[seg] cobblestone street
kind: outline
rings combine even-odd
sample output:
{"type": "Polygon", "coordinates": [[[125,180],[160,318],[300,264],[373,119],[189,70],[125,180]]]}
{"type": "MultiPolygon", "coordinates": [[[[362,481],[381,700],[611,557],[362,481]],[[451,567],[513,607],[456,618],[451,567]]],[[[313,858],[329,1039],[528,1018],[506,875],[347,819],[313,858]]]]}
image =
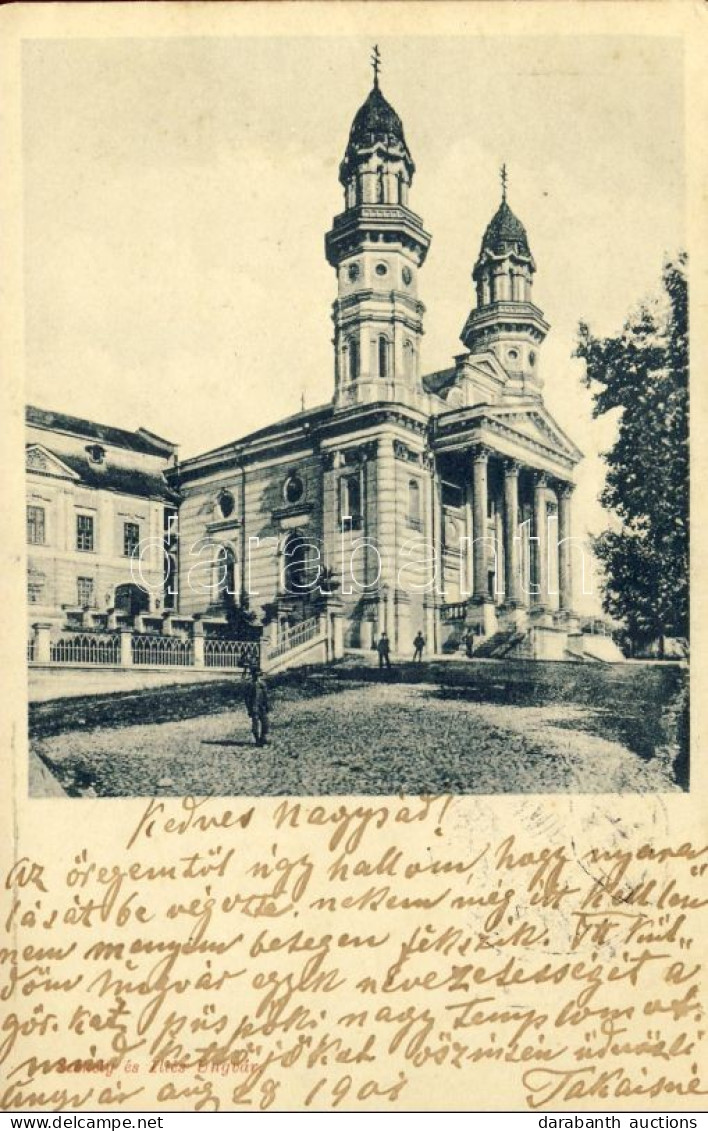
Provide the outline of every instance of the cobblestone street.
{"type": "MultiPolygon", "coordinates": [[[[238,681],[200,688],[172,688],[105,699],[42,705],[31,746],[70,795],[78,796],[217,795],[418,794],[424,792],[487,793],[600,792],[660,792],[678,789],[672,770],[675,745],[658,746],[647,757],[646,736],[622,726],[621,701],[610,711],[588,703],[588,689],[571,684],[572,703],[565,682],[563,698],[553,684],[544,689],[509,683],[508,671],[494,665],[469,667],[463,686],[455,686],[456,671],[448,665],[449,678],[441,684],[435,672],[401,670],[388,683],[371,670],[291,674],[274,681],[271,740],[266,748],[255,748],[238,681]]],[[[587,668],[577,676],[567,664],[562,679],[588,679],[587,668]]],[[[643,718],[641,703],[637,717],[659,736],[657,723],[643,718]]],[[[637,687],[643,680],[641,669],[634,669],[637,687]]]]}

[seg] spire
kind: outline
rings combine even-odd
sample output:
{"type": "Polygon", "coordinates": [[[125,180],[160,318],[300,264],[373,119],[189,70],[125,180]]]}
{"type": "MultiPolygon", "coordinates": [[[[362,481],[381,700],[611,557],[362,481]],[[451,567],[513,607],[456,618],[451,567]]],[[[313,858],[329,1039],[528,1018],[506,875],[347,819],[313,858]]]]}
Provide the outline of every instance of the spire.
{"type": "Polygon", "coordinates": [[[476,295],[476,303],[465,324],[461,337],[470,354],[492,350],[517,391],[538,393],[542,386],[537,365],[538,350],[549,328],[540,309],[533,304],[532,293],[535,264],[524,225],[512,211],[507,201],[508,183],[507,165],[503,163],[500,168],[501,202],[484,232],[479,255],[472,273],[476,295]]]}
{"type": "Polygon", "coordinates": [[[379,89],[379,72],[381,68],[381,56],[378,45],[374,45],[371,58],[371,63],[374,75],[374,89],[379,89]]]}

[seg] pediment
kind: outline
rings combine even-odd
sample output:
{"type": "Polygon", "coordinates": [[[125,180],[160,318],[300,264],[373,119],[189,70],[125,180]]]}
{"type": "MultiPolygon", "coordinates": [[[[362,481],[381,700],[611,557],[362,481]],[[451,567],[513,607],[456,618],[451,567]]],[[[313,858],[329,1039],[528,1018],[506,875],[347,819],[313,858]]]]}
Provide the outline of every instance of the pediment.
{"type": "Polygon", "coordinates": [[[485,413],[490,424],[496,423],[498,427],[510,429],[518,435],[537,444],[541,444],[558,452],[574,462],[580,461],[583,454],[580,450],[561,428],[542,404],[524,405],[496,406],[485,413]]]}
{"type": "Polygon", "coordinates": [[[55,478],[61,478],[77,482],[81,479],[77,473],[53,453],[49,451],[40,444],[31,444],[26,447],[26,470],[55,478]]]}
{"type": "Polygon", "coordinates": [[[492,351],[467,356],[450,381],[437,394],[451,407],[459,407],[498,397],[508,380],[508,375],[492,351]]]}
{"type": "Polygon", "coordinates": [[[504,385],[508,380],[508,374],[492,351],[469,355],[465,364],[465,375],[473,379],[474,373],[478,373],[487,378],[491,378],[504,385]]]}

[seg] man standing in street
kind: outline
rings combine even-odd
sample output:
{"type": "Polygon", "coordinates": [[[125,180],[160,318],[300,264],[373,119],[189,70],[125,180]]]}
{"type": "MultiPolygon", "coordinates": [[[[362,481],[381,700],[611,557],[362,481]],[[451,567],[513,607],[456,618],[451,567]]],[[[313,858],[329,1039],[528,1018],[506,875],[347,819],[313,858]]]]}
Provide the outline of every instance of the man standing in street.
{"type": "Polygon", "coordinates": [[[251,680],[246,688],[245,699],[246,708],[251,719],[252,729],[256,745],[261,746],[266,745],[269,726],[269,708],[267,687],[257,667],[251,669],[251,680]]]}
{"type": "Polygon", "coordinates": [[[423,651],[426,641],[420,629],[414,639],[414,652],[413,661],[421,662],[422,660],[423,651]]]}
{"type": "Polygon", "coordinates": [[[379,658],[379,668],[383,669],[385,663],[387,670],[391,670],[390,652],[390,643],[386,632],[384,631],[381,635],[377,647],[379,658]]]}

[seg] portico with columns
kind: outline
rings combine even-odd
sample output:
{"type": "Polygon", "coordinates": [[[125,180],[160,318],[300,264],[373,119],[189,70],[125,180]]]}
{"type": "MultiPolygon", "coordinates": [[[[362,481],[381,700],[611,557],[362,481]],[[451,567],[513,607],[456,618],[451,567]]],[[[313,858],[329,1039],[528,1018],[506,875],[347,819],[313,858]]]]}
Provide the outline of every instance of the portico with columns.
{"type": "Polygon", "coordinates": [[[517,413],[515,422],[507,418],[504,439],[500,439],[499,421],[488,412],[486,420],[481,412],[468,421],[453,418],[437,421],[433,432],[436,472],[443,485],[442,495],[451,501],[441,507],[436,536],[443,544],[458,536],[460,543],[459,576],[443,573],[439,611],[441,644],[452,643],[457,636],[473,633],[477,644],[498,634],[525,633],[531,627],[545,630],[547,651],[560,651],[563,641],[551,641],[549,634],[573,629],[573,571],[579,560],[579,548],[571,543],[572,451],[562,452],[560,435],[556,452],[541,452],[530,434],[536,423],[530,414],[517,413]],[[456,522],[455,487],[460,501],[461,522],[456,522]]]}

